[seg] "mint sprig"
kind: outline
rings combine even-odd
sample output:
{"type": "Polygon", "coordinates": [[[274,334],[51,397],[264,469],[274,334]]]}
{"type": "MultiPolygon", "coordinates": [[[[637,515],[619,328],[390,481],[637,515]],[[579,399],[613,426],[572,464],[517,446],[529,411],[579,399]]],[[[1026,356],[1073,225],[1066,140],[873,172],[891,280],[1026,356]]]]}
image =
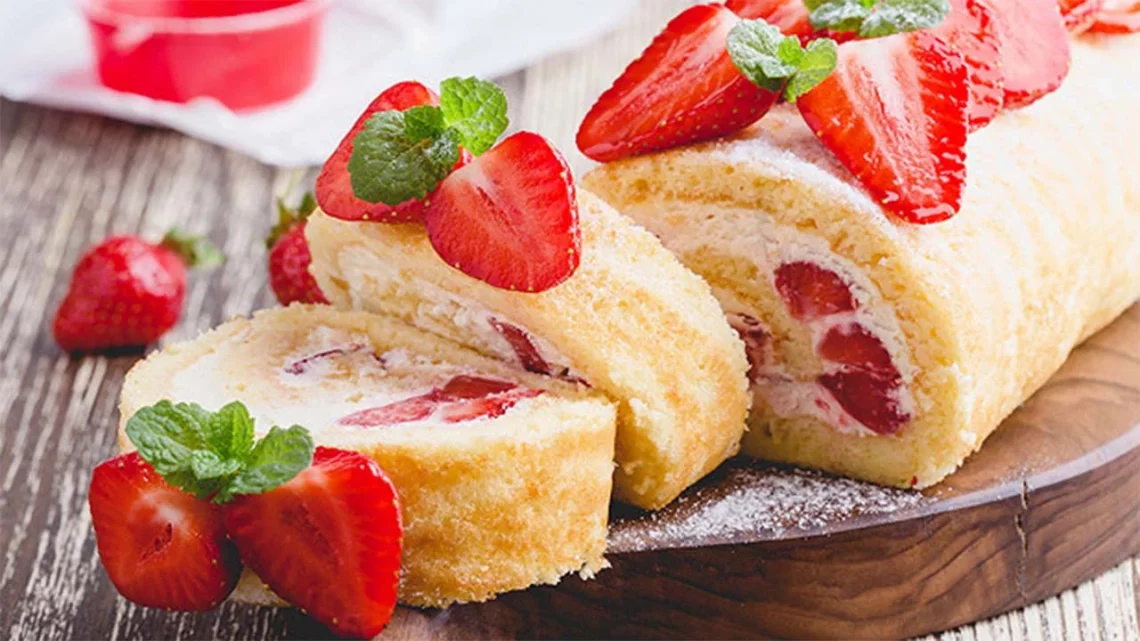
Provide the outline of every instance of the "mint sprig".
{"type": "Polygon", "coordinates": [[[479,155],[490,149],[508,126],[507,101],[504,92],[495,84],[472,78],[448,78],[441,83],[440,108],[445,124],[459,131],[464,146],[474,155],[479,155]]]}
{"type": "Polygon", "coordinates": [[[810,11],[809,19],[814,29],[856,33],[863,38],[882,37],[899,33],[933,28],[942,23],[950,12],[949,0],[803,0],[810,11]]]}
{"type": "Polygon", "coordinates": [[[783,35],[778,28],[762,20],[742,20],[728,34],[726,46],[734,65],[751,81],[758,86],[774,92],[781,92],[788,101],[793,102],[822,82],[837,65],[837,45],[833,40],[822,38],[811,41],[806,47],[802,46],[798,37],[783,35]]]}
{"type": "Polygon", "coordinates": [[[460,145],[477,156],[492,147],[509,124],[505,94],[495,84],[472,77],[455,78],[442,81],[439,106],[425,105],[402,111],[387,111],[374,114],[354,140],[352,153],[348,165],[353,191],[356,197],[371,203],[382,203],[393,206],[411,199],[422,199],[437,187],[459,161],[460,145]]]}
{"type": "Polygon", "coordinates": [[[174,403],[165,400],[139,410],[127,421],[126,432],[142,457],[169,483],[200,498],[213,498],[214,503],[225,503],[237,495],[263,493],[286,483],[311,464],[314,450],[312,438],[304,427],[295,425],[287,429],[276,427],[258,441],[254,440],[254,421],[243,404],[235,401],[213,413],[194,403],[174,403]]]}

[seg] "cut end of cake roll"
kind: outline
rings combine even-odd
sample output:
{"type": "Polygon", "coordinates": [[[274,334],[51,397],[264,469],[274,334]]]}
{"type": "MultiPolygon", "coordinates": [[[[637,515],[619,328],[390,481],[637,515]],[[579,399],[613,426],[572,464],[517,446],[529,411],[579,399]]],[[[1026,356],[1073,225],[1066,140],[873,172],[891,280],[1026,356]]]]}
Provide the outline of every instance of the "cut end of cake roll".
{"type": "Polygon", "coordinates": [[[745,374],[747,367],[742,344],[726,322],[706,283],[679,263],[654,236],[610,208],[592,194],[579,191],[579,213],[582,236],[581,265],[565,283],[536,294],[499,289],[469,277],[444,263],[432,248],[422,226],[350,223],[316,213],[305,230],[313,258],[311,271],[331,302],[338,307],[386,313],[525,370],[598,390],[618,403],[615,497],[648,510],[661,507],[738,451],[749,403],[745,374]]]}
{"type": "MultiPolygon", "coordinates": [[[[502,592],[555,582],[568,573],[591,574],[605,566],[604,551],[612,477],[616,414],[613,405],[596,392],[557,379],[527,373],[487,358],[447,340],[379,315],[335,310],[331,307],[294,305],[232,320],[192,341],[169,346],[136,365],[127,376],[121,402],[122,424],[139,409],[164,399],[197,403],[212,411],[236,399],[247,405],[259,434],[276,425],[307,426],[317,444],[358,451],[375,460],[398,488],[405,531],[399,601],[417,607],[486,600],[502,592]]],[[[233,598],[256,603],[278,602],[251,574],[243,579],[233,598]]],[[[132,447],[121,428],[120,441],[125,450],[132,447]]]]}
{"type": "Polygon", "coordinates": [[[793,107],[776,108],[757,126],[728,139],[610,163],[587,174],[582,184],[655,233],[685,264],[706,279],[748,347],[754,403],[743,448],[748,454],[900,487],[926,487],[947,477],[1027,398],[1059,368],[1073,347],[1112,320],[1140,296],[1140,185],[1128,174],[1140,134],[1129,113],[1140,100],[1140,69],[1121,61],[1140,55],[1140,37],[1074,42],[1073,71],[1063,87],[1030,107],[1003,115],[971,137],[968,147],[968,180],[961,212],[948,222],[915,226],[890,217],[816,139],[793,107]]]}

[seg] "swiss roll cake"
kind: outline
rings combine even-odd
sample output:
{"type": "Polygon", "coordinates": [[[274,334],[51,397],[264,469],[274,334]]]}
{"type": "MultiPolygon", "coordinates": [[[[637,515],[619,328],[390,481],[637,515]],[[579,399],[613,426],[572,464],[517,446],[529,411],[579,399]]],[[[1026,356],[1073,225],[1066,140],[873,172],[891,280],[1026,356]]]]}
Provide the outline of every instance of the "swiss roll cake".
{"type": "Polygon", "coordinates": [[[725,319],[707,284],[677,261],[654,236],[589,193],[578,190],[578,213],[582,236],[580,266],[564,283],[537,293],[504,290],[468,276],[446,263],[433,249],[423,226],[347,222],[316,212],[305,229],[312,256],[311,272],[333,306],[388,314],[527,371],[599,391],[614,401],[618,409],[615,491],[617,499],[648,509],[660,508],[737,451],[748,411],[747,365],[742,344],[725,319]]]}
{"type": "Polygon", "coordinates": [[[1006,112],[970,137],[967,147],[967,180],[960,213],[943,223],[916,226],[891,218],[812,133],[792,106],[777,107],[755,126],[731,138],[608,163],[586,176],[583,185],[652,231],[681,261],[708,281],[728,317],[748,346],[753,406],[742,450],[752,456],[801,465],[899,487],[926,487],[946,477],[1058,369],[1075,346],[1118,316],[1140,296],[1140,184],[1135,175],[1135,155],[1140,146],[1140,64],[1140,36],[1085,37],[1073,42],[1072,70],[1060,89],[1022,110],[1006,112]]]}
{"type": "MultiPolygon", "coordinates": [[[[196,403],[211,411],[237,399],[248,407],[258,433],[295,424],[308,428],[317,444],[358,451],[375,460],[397,488],[404,527],[404,549],[399,594],[400,602],[420,606],[444,606],[453,602],[484,601],[498,593],[556,581],[569,572],[588,576],[605,566],[603,556],[612,483],[615,408],[598,392],[557,378],[532,374],[481,355],[450,341],[383,316],[316,306],[292,305],[232,320],[194,340],[166,347],[136,365],[126,377],[121,406],[123,426],[136,411],[164,399],[196,403]]],[[[259,603],[278,602],[248,570],[232,598],[259,603]]],[[[121,429],[120,441],[125,450],[133,447],[121,429]]]]}

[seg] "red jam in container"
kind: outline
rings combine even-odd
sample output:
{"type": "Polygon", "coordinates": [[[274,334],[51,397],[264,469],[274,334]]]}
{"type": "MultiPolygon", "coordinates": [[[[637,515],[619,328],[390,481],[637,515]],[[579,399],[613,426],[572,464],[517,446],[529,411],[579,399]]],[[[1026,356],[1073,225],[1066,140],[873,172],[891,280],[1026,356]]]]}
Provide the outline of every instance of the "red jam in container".
{"type": "Polygon", "coordinates": [[[100,80],[109,88],[173,102],[185,102],[198,97],[212,97],[235,111],[284,101],[303,91],[313,80],[322,20],[330,0],[80,0],[91,30],[100,80]]]}

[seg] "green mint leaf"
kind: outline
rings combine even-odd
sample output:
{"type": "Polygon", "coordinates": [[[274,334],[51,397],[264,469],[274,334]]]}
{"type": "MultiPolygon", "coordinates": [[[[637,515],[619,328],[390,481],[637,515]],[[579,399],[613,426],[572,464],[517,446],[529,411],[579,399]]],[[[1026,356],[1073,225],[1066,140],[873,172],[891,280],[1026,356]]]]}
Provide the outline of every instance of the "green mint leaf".
{"type": "Polygon", "coordinates": [[[442,110],[438,106],[424,105],[410,108],[404,112],[405,128],[405,135],[412,140],[418,141],[437,138],[442,134],[446,127],[442,110]]]}
{"type": "Polygon", "coordinates": [[[274,489],[291,480],[299,473],[311,465],[314,449],[312,438],[305,428],[295,425],[287,429],[275,427],[257,443],[243,461],[243,469],[222,487],[213,500],[217,503],[224,503],[239,494],[258,494],[274,489]]]}
{"type": "Polygon", "coordinates": [[[813,28],[838,32],[853,32],[864,38],[882,37],[899,33],[932,28],[941,24],[950,11],[949,0],[869,0],[804,0],[811,12],[809,18],[813,28]]]}
{"type": "MultiPolygon", "coordinates": [[[[348,165],[354,195],[366,201],[393,206],[410,199],[423,199],[449,173],[459,159],[459,133],[452,129],[446,129],[436,138],[416,139],[408,135],[405,112],[385,111],[372,116],[354,140],[354,149],[348,165]]],[[[421,131],[422,123],[411,127],[417,132],[421,131]]]]}
{"type": "Polygon", "coordinates": [[[464,78],[455,77],[444,80],[440,87],[440,107],[447,127],[457,130],[464,147],[473,154],[479,155],[491,148],[508,126],[507,101],[504,92],[493,83],[472,77],[464,78]]]}
{"type": "Polygon", "coordinates": [[[757,86],[773,91],[780,91],[788,79],[795,74],[803,52],[796,37],[783,35],[778,28],[762,20],[743,20],[731,29],[727,37],[726,47],[735,66],[757,86]]]}
{"type": "Polygon", "coordinates": [[[220,479],[233,474],[241,468],[241,461],[234,459],[223,459],[213,452],[208,450],[195,450],[190,457],[190,468],[196,478],[202,481],[220,479]]]}
{"type": "Polygon", "coordinates": [[[190,474],[193,480],[190,484],[192,489],[182,488],[192,492],[199,498],[204,499],[214,495],[231,476],[241,469],[241,461],[234,459],[223,459],[213,452],[208,450],[196,450],[190,454],[190,474]]]}
{"type": "Polygon", "coordinates": [[[143,459],[171,484],[186,491],[197,494],[201,490],[192,471],[191,455],[194,451],[207,449],[204,432],[211,413],[196,404],[175,403],[165,400],[151,406],[142,408],[128,419],[125,431],[143,459]]]}
{"type": "Polygon", "coordinates": [[[787,100],[792,102],[821,83],[835,68],[837,61],[837,45],[833,40],[823,38],[812,41],[805,50],[797,37],[783,35],[776,27],[761,20],[744,20],[732,28],[727,38],[727,48],[734,65],[757,86],[776,92],[782,92],[787,100]]]}
{"type": "Polygon", "coordinates": [[[252,450],[254,436],[254,422],[247,409],[242,403],[235,401],[224,406],[210,416],[204,427],[204,436],[208,448],[221,459],[230,459],[241,460],[252,450]]]}
{"type": "Polygon", "coordinates": [[[873,8],[872,3],[862,0],[830,0],[817,6],[809,15],[809,20],[813,27],[818,30],[827,29],[836,32],[858,32],[864,21],[872,14],[873,8]]]}
{"type": "Polygon", "coordinates": [[[837,44],[831,39],[823,38],[811,41],[805,49],[797,71],[789,81],[785,89],[785,98],[790,102],[795,102],[799,97],[813,89],[826,79],[836,67],[838,50],[837,44]]]}
{"type": "Polygon", "coordinates": [[[942,23],[951,9],[948,0],[881,0],[874,13],[865,20],[859,30],[860,37],[867,38],[880,37],[900,33],[933,28],[942,23]]]}

